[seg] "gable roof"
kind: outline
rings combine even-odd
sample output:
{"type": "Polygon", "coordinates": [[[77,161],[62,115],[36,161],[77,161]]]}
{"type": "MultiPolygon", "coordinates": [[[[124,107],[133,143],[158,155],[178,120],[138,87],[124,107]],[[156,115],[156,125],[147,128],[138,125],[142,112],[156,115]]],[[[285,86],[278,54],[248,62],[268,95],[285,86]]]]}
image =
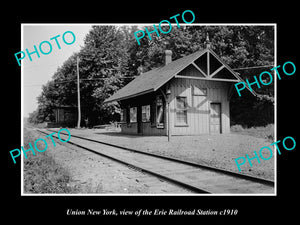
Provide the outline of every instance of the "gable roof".
{"type": "MultiPolygon", "coordinates": [[[[243,81],[231,68],[227,65],[209,48],[207,48],[196,52],[176,60],[169,63],[160,67],[153,69],[147,72],[140,75],[133,80],[114,94],[104,101],[104,103],[126,99],[137,96],[156,91],[162,86],[174,77],[181,71],[191,64],[197,67],[193,62],[207,52],[211,53],[215,57],[221,62],[223,67],[229,70],[236,79],[236,81],[234,82],[243,81]]],[[[203,78],[209,80],[217,80],[212,77],[208,76],[208,77],[203,78]]]]}

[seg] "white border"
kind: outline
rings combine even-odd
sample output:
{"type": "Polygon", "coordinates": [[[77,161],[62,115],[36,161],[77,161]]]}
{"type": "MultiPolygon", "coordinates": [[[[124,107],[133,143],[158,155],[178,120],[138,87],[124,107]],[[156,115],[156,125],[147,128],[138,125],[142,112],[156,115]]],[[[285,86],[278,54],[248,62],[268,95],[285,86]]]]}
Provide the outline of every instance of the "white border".
{"type": "MultiPolygon", "coordinates": [[[[274,75],[275,79],[274,84],[275,91],[274,98],[274,142],[278,141],[277,140],[277,76],[274,75]]],[[[274,174],[274,178],[275,186],[274,193],[277,197],[277,153],[275,145],[274,147],[274,152],[276,152],[276,154],[274,154],[274,174]]],[[[278,66],[277,65],[277,24],[274,24],[274,67],[278,66]]]]}
{"type": "MultiPolygon", "coordinates": [[[[247,194],[234,194],[230,193],[218,194],[122,194],[72,194],[32,194],[24,193],[23,174],[23,157],[21,157],[21,196],[202,196],[206,197],[219,196],[277,196],[277,153],[274,156],[274,182],[275,184],[274,189],[274,193],[266,194],[253,193],[247,194]]],[[[179,23],[180,25],[187,26],[274,26],[274,65],[277,66],[277,23],[190,23],[192,24],[179,23]]],[[[28,25],[34,26],[35,25],[42,26],[40,25],[51,26],[59,26],[57,25],[66,26],[86,25],[89,26],[96,25],[105,26],[109,25],[116,26],[135,26],[133,25],[141,26],[152,25],[157,23],[98,23],[94,24],[88,23],[70,23],[66,24],[54,23],[21,23],[21,49],[24,49],[24,45],[23,26],[28,25]]],[[[23,65],[21,62],[21,144],[23,147],[23,137],[24,133],[23,131],[24,127],[23,122],[23,109],[24,105],[23,100],[23,87],[24,83],[23,74],[23,65]]],[[[274,109],[274,116],[275,114],[274,123],[274,134],[275,142],[277,139],[277,76],[273,76],[275,77],[274,87],[275,89],[274,102],[275,100],[274,109]]],[[[170,23],[173,25],[178,25],[175,23],[170,23]]],[[[274,152],[278,152],[276,150],[274,146],[274,152]]],[[[161,25],[166,25],[165,23],[161,25]]]]}
{"type": "MultiPolygon", "coordinates": [[[[23,103],[24,97],[24,93],[23,95],[24,89],[23,87],[24,83],[24,74],[23,76],[24,70],[23,64],[21,61],[21,146],[24,146],[24,142],[23,144],[24,138],[24,126],[23,122],[24,108],[24,101],[23,103]]],[[[23,168],[24,163],[23,165],[24,160],[22,156],[24,154],[21,154],[21,190],[21,195],[25,195],[24,192],[24,187],[23,180],[24,182],[23,174],[24,176],[23,170],[24,166],[23,168]]],[[[21,26],[21,49],[24,49],[24,32],[22,23],[21,26]]],[[[22,151],[21,148],[20,151],[22,151]]]]}

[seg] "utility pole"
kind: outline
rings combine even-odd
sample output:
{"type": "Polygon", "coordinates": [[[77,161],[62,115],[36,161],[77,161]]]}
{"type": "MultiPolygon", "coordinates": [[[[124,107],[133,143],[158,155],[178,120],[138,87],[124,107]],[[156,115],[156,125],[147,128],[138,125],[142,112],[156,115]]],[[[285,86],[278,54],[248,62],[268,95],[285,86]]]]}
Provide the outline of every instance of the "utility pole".
{"type": "Polygon", "coordinates": [[[81,118],[81,113],[80,98],[80,90],[79,75],[79,56],[77,56],[77,85],[78,101],[78,117],[77,128],[80,128],[81,118]]]}

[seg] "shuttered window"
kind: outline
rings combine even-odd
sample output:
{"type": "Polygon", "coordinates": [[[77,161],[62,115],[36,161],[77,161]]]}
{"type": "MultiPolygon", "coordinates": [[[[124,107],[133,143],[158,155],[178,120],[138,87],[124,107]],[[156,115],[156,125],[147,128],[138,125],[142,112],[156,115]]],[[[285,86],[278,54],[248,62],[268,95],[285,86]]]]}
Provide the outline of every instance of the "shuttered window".
{"type": "Polygon", "coordinates": [[[130,109],[130,122],[137,122],[137,107],[133,107],[131,108],[130,109]]]}
{"type": "Polygon", "coordinates": [[[163,101],[161,96],[157,96],[156,103],[156,127],[159,128],[164,128],[164,108],[163,101]]]}
{"type": "Polygon", "coordinates": [[[188,98],[179,96],[177,97],[176,98],[176,125],[187,125],[187,99],[188,98]]]}
{"type": "Polygon", "coordinates": [[[142,106],[142,122],[149,122],[150,120],[150,105],[144,105],[146,106],[142,106]]]}
{"type": "Polygon", "coordinates": [[[122,110],[121,108],[120,117],[120,122],[125,123],[126,123],[127,119],[126,121],[126,115],[127,113],[125,108],[123,108],[122,110]]]}

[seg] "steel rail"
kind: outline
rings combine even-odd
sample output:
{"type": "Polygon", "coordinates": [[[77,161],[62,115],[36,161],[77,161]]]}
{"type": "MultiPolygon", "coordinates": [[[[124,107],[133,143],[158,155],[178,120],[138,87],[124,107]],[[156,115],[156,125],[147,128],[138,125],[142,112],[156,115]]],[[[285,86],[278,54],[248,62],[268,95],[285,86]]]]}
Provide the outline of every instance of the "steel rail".
{"type": "MultiPolygon", "coordinates": [[[[158,178],[163,179],[174,184],[178,186],[180,186],[196,193],[202,193],[211,194],[211,192],[206,191],[208,190],[201,189],[192,185],[182,182],[177,180],[158,173],[150,170],[124,161],[119,159],[105,154],[86,147],[70,141],[67,142],[63,144],[70,144],[78,147],[93,153],[99,155],[117,162],[125,165],[136,170],[150,174],[158,178]]],[[[46,134],[48,135],[49,133],[36,129],[38,131],[44,134],[46,134]]],[[[58,139],[58,137],[54,136],[56,139],[58,139]]],[[[114,147],[118,148],[116,146],[112,146],[110,147],[114,147]]],[[[75,137],[74,135],[71,136],[75,137]]],[[[64,133],[59,133],[62,134],[64,133]]]]}
{"type": "MultiPolygon", "coordinates": [[[[114,147],[133,152],[151,156],[171,161],[176,162],[178,162],[187,165],[193,166],[199,168],[205,169],[229,175],[235,177],[248,180],[266,185],[274,187],[274,181],[269,180],[252,176],[234,172],[214,167],[212,167],[192,162],[179,159],[172,157],[165,156],[153,153],[151,153],[134,149],[117,145],[101,141],[96,140],[75,135],[72,134],[72,137],[74,137],[85,140],[114,147]]],[[[57,132],[52,130],[48,129],[50,131],[57,132]]],[[[61,134],[67,135],[68,134],[60,133],[61,134]]]]}

